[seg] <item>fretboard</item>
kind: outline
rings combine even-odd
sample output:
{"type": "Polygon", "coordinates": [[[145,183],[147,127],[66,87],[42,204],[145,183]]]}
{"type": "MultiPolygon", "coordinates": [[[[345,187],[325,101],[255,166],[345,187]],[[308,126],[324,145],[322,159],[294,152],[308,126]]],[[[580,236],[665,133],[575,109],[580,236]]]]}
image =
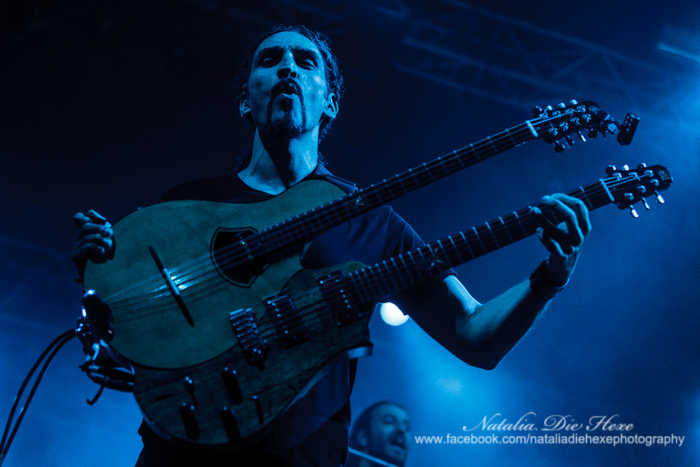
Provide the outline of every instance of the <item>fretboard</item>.
{"type": "Polygon", "coordinates": [[[407,193],[422,187],[516,146],[538,137],[533,125],[542,125],[547,119],[539,118],[521,124],[421,165],[316,208],[303,213],[246,238],[246,242],[250,252],[257,258],[305,239],[313,238],[335,226],[370,210],[392,201],[407,193]]]}
{"type": "MultiPolygon", "coordinates": [[[[447,237],[377,264],[355,271],[346,278],[346,288],[353,288],[360,303],[373,303],[407,287],[425,280],[434,275],[529,237],[536,232],[538,225],[531,213],[531,209],[538,208],[554,225],[563,222],[548,205],[540,202],[472,228],[447,237]]],[[[623,178],[612,177],[581,187],[566,194],[582,200],[590,211],[608,204],[621,202],[622,191],[634,188],[640,179],[634,174],[623,178]]],[[[670,178],[665,170],[660,176],[670,178]]]]}

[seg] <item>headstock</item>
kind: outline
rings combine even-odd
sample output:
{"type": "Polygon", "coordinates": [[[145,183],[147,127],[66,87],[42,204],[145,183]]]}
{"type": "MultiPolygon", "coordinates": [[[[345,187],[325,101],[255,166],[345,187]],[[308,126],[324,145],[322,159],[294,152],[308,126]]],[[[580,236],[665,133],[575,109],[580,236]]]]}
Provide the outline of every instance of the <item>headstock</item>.
{"type": "Polygon", "coordinates": [[[660,205],[665,202],[659,192],[665,190],[671,185],[672,179],[667,169],[659,165],[648,167],[644,164],[640,164],[636,169],[631,169],[626,165],[620,170],[611,165],[605,170],[609,177],[604,182],[614,200],[613,202],[621,209],[629,209],[632,216],[636,218],[638,214],[633,205],[641,201],[646,210],[651,209],[645,199],[653,194],[660,205]]]}
{"type": "Polygon", "coordinates": [[[594,138],[599,135],[616,134],[618,143],[622,145],[627,145],[631,143],[638,124],[639,118],[629,113],[621,124],[608,114],[604,112],[593,101],[587,101],[580,103],[572,99],[569,104],[560,103],[555,110],[551,105],[545,108],[535,107],[533,114],[536,118],[529,122],[538,138],[548,143],[554,144],[556,152],[561,152],[574,144],[574,136],[583,142],[587,141],[582,132],[587,131],[588,138],[594,138]]]}

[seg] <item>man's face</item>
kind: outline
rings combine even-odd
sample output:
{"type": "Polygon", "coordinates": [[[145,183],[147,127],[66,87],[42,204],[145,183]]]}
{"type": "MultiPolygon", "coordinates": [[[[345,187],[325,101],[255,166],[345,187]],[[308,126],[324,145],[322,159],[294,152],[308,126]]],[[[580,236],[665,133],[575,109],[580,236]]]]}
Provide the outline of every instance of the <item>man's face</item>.
{"type": "Polygon", "coordinates": [[[337,101],[333,93],[329,93],[325,76],[325,65],[321,54],[315,44],[303,35],[293,32],[279,32],[265,39],[257,49],[254,55],[247,90],[247,98],[241,104],[241,114],[249,113],[261,134],[293,138],[310,131],[316,131],[323,116],[334,118],[337,111],[337,101]]]}
{"type": "Polygon", "coordinates": [[[368,438],[367,453],[373,456],[402,467],[405,463],[408,455],[410,426],[407,413],[402,408],[389,404],[385,404],[374,409],[371,418],[370,432],[368,438]]]}

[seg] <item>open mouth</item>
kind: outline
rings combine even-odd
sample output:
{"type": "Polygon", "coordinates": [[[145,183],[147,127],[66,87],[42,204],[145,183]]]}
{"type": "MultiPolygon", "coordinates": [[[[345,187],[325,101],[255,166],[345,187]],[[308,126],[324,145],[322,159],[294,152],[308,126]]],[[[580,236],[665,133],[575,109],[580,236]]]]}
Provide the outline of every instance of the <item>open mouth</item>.
{"type": "Polygon", "coordinates": [[[285,95],[288,97],[301,94],[298,84],[291,78],[288,78],[279,82],[273,87],[272,92],[273,97],[277,97],[279,95],[285,95]]]}

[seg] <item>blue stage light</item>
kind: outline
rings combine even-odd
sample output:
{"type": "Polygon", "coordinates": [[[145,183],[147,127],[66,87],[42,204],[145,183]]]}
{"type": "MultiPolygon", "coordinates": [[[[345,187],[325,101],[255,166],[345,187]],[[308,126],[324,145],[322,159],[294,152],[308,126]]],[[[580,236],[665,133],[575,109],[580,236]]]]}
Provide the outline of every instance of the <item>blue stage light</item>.
{"type": "Polygon", "coordinates": [[[383,321],[388,324],[392,326],[398,326],[405,323],[409,318],[409,316],[404,314],[397,306],[392,303],[388,302],[389,303],[382,303],[380,307],[380,315],[383,321]]]}

